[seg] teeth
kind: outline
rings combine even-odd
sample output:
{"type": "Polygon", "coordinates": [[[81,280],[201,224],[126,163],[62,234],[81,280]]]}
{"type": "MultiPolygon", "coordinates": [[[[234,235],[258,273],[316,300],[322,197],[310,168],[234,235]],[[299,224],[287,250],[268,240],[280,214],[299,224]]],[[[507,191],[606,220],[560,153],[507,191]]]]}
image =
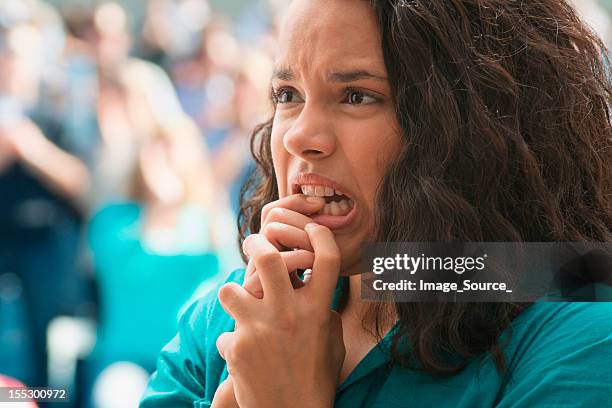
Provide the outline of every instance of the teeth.
{"type": "Polygon", "coordinates": [[[331,211],[331,215],[340,215],[340,208],[338,203],[336,202],[332,202],[331,204],[330,202],[331,211]]]}
{"type": "Polygon", "coordinates": [[[330,204],[327,204],[323,207],[322,212],[322,213],[326,215],[330,215],[331,213],[331,208],[330,204]]]}
{"type": "Polygon", "coordinates": [[[332,197],[335,193],[334,189],[330,187],[321,186],[313,185],[302,185],[301,190],[304,195],[314,196],[327,197],[325,196],[332,197]]]}
{"type": "Polygon", "coordinates": [[[310,185],[302,185],[301,188],[302,192],[304,195],[313,196],[315,195],[315,190],[314,186],[310,185]]]}
{"type": "Polygon", "coordinates": [[[317,214],[329,215],[338,216],[345,216],[351,211],[352,207],[352,202],[349,200],[342,200],[338,202],[333,202],[325,204],[325,205],[317,214]]]}
{"type": "MultiPolygon", "coordinates": [[[[341,199],[343,200],[326,203],[317,214],[323,215],[340,216],[345,216],[352,210],[354,203],[349,199],[341,199]]],[[[329,187],[318,185],[302,185],[300,188],[303,194],[308,196],[331,197],[335,195],[344,196],[342,192],[329,187]]]]}

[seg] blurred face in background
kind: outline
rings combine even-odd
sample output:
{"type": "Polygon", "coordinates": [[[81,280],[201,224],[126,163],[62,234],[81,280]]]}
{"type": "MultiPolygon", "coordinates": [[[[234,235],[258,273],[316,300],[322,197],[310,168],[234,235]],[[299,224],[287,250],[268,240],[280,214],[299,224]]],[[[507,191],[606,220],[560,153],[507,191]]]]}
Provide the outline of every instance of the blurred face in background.
{"type": "Polygon", "coordinates": [[[124,9],[117,3],[110,2],[103,4],[97,8],[94,15],[94,19],[96,31],[96,42],[95,47],[99,64],[103,67],[111,67],[125,61],[129,54],[131,44],[130,37],[128,30],[128,22],[127,15],[124,9]]]}
{"type": "MultiPolygon", "coordinates": [[[[344,274],[356,272],[361,242],[370,239],[373,231],[373,210],[377,188],[386,170],[387,165],[399,148],[400,138],[380,42],[380,36],[373,11],[366,1],[342,0],[297,0],[291,6],[280,36],[279,47],[272,84],[276,108],[272,131],[271,146],[280,197],[303,192],[305,184],[325,184],[319,176],[337,186],[334,200],[343,199],[341,214],[348,213],[333,230],[342,255],[342,270],[344,274]],[[301,179],[295,177],[304,173],[315,176],[301,179]]],[[[321,189],[306,187],[306,195],[320,195],[321,189]]]]}
{"type": "Polygon", "coordinates": [[[34,26],[27,24],[21,24],[10,28],[2,33],[0,52],[0,92],[22,100],[27,103],[32,103],[37,98],[41,75],[40,70],[42,66],[42,40],[40,31],[34,26]]]}

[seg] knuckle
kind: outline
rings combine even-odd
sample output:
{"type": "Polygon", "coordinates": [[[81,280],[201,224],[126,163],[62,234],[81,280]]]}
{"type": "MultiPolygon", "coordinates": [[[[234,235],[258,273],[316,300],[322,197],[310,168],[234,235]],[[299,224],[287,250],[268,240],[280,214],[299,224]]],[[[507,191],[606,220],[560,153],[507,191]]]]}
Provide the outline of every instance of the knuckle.
{"type": "Polygon", "coordinates": [[[245,254],[246,252],[246,248],[249,244],[252,239],[254,234],[249,234],[244,240],[242,244],[242,249],[245,254]]]}
{"type": "Polygon", "coordinates": [[[265,250],[256,255],[255,258],[256,263],[263,269],[269,268],[274,266],[280,261],[282,261],[280,253],[277,251],[269,250],[265,250]]]}
{"type": "Polygon", "coordinates": [[[262,235],[263,235],[267,238],[268,238],[273,235],[280,230],[281,226],[281,224],[277,222],[269,222],[263,227],[262,231],[262,235]]]}
{"type": "Polygon", "coordinates": [[[250,342],[245,336],[238,336],[234,341],[232,346],[229,351],[228,356],[234,364],[242,360],[249,355],[251,347],[250,342]]]}
{"type": "Polygon", "coordinates": [[[226,335],[227,334],[223,333],[217,338],[216,343],[216,347],[219,352],[223,355],[225,351],[225,339],[226,335]]]}
{"type": "Polygon", "coordinates": [[[272,209],[276,207],[276,202],[271,202],[266,204],[262,207],[261,218],[261,223],[263,224],[265,221],[269,213],[272,209]]]}
{"type": "Polygon", "coordinates": [[[232,301],[234,297],[234,290],[232,286],[232,283],[226,283],[219,288],[218,294],[218,298],[222,304],[230,304],[232,301]]]}
{"type": "Polygon", "coordinates": [[[276,220],[282,219],[285,217],[286,211],[284,208],[278,207],[274,207],[269,211],[268,216],[267,218],[269,222],[276,220]]]}
{"type": "Polygon", "coordinates": [[[262,225],[261,231],[260,229],[260,234],[265,236],[268,237],[269,237],[270,233],[270,228],[271,228],[269,223],[262,225]]]}

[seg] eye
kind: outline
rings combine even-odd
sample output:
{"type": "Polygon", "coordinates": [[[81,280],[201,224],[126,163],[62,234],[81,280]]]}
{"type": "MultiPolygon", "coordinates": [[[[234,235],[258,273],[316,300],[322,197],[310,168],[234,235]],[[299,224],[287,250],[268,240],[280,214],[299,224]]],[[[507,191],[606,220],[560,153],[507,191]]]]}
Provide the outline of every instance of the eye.
{"type": "Polygon", "coordinates": [[[370,104],[378,102],[378,98],[375,97],[365,92],[359,90],[349,89],[347,92],[345,103],[353,105],[361,105],[370,104]]]}
{"type": "Polygon", "coordinates": [[[295,89],[289,88],[282,88],[277,90],[273,90],[273,99],[274,103],[278,104],[295,103],[299,103],[304,101],[299,95],[295,89]]]}

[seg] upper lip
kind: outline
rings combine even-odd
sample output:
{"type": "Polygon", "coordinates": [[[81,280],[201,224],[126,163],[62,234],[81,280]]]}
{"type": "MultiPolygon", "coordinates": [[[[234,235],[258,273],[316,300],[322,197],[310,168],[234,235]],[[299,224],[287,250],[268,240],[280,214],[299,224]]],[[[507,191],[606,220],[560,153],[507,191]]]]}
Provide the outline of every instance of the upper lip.
{"type": "Polygon", "coordinates": [[[314,173],[299,173],[291,179],[291,194],[301,194],[301,186],[306,185],[314,185],[328,187],[332,188],[336,191],[339,191],[350,199],[354,198],[353,197],[352,193],[345,187],[339,183],[331,179],[321,175],[314,173]]]}

